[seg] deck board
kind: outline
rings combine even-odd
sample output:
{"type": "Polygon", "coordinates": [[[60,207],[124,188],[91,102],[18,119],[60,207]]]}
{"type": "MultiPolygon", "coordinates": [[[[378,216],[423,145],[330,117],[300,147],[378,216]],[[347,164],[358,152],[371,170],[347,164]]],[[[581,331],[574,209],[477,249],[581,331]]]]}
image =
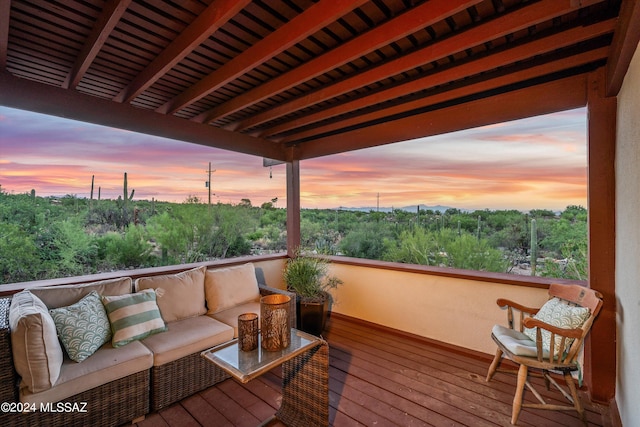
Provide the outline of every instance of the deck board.
{"type": "MultiPolygon", "coordinates": [[[[330,347],[329,417],[331,425],[337,427],[368,426],[509,426],[515,380],[515,376],[498,372],[490,383],[485,383],[485,377],[490,361],[489,357],[480,357],[476,354],[461,352],[423,340],[418,340],[343,317],[333,316],[325,337],[330,347]]],[[[246,384],[228,380],[151,415],[137,425],[140,427],[159,426],[254,426],[275,413],[281,401],[280,387],[281,369],[277,368],[246,384]]],[[[539,427],[584,426],[575,412],[544,411],[524,408],[521,413],[518,425],[539,427]]],[[[589,427],[611,427],[608,409],[601,405],[592,404],[583,396],[589,427]]],[[[545,399],[565,403],[557,391],[540,388],[545,399]]],[[[526,400],[533,402],[532,393],[526,393],[526,400]]],[[[533,379],[534,384],[542,384],[541,380],[533,379]]]]}

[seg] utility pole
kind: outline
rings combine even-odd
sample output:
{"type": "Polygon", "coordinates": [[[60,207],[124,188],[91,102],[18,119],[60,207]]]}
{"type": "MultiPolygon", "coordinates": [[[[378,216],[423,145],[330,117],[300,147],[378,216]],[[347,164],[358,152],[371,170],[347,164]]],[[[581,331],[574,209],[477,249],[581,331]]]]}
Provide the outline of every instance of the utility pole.
{"type": "Polygon", "coordinates": [[[216,171],[211,169],[211,162],[209,162],[208,173],[208,179],[206,183],[206,185],[208,189],[208,203],[209,209],[211,206],[211,187],[212,187],[211,183],[211,179],[212,173],[216,171]]]}

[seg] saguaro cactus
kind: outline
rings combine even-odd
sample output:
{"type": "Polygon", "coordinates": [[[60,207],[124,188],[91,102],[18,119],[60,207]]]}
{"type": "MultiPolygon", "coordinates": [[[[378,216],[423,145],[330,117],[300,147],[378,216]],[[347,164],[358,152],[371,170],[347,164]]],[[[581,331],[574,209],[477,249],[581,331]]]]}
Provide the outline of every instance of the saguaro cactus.
{"type": "Polygon", "coordinates": [[[538,253],[537,248],[537,227],[536,220],[532,218],[531,223],[531,232],[530,251],[530,255],[531,275],[534,276],[536,275],[537,257],[538,253]]]}
{"type": "Polygon", "coordinates": [[[92,175],[91,185],[90,198],[89,205],[90,209],[93,203],[94,187],[94,181],[95,175],[92,175]]]}
{"type": "Polygon", "coordinates": [[[125,227],[129,222],[129,203],[133,198],[135,190],[132,189],[129,196],[128,189],[128,185],[127,174],[125,171],[124,175],[123,192],[123,196],[118,196],[119,203],[122,203],[122,226],[125,227]]]}
{"type": "Polygon", "coordinates": [[[128,204],[128,202],[132,200],[134,195],[135,189],[131,190],[130,196],[128,196],[128,187],[127,174],[125,171],[124,176],[124,182],[123,195],[124,207],[127,208],[128,204]]]}

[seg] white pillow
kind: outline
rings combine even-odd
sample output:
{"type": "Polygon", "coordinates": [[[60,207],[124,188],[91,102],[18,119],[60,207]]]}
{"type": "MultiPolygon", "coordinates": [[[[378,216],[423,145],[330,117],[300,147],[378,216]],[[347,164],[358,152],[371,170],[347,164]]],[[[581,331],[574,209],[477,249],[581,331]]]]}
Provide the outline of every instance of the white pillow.
{"type": "Polygon", "coordinates": [[[16,370],[21,377],[21,388],[26,387],[30,392],[35,393],[50,389],[58,381],[63,360],[63,352],[57,336],[55,324],[45,304],[37,297],[28,291],[22,291],[13,295],[9,315],[9,323],[11,331],[11,339],[14,363],[16,370]]]}
{"type": "Polygon", "coordinates": [[[187,318],[195,317],[206,313],[204,285],[206,267],[202,266],[190,270],[175,274],[139,278],[135,282],[135,288],[137,292],[147,289],[155,289],[157,297],[157,302],[161,315],[165,322],[170,322],[187,318]]]}
{"type": "MultiPolygon", "coordinates": [[[[581,327],[590,315],[590,311],[588,308],[572,306],[557,298],[552,298],[543,305],[533,318],[540,320],[550,325],[565,329],[573,329],[581,327]]],[[[550,351],[551,333],[545,329],[541,329],[543,349],[550,351]]],[[[525,328],[523,333],[536,342],[536,328],[525,328]]],[[[562,337],[556,335],[554,348],[558,354],[558,347],[561,343],[562,337]]],[[[573,339],[568,339],[567,343],[567,347],[571,346],[573,339]]]]}
{"type": "Polygon", "coordinates": [[[207,270],[205,277],[205,293],[207,306],[209,315],[228,309],[247,302],[259,300],[260,294],[256,277],[254,263],[248,263],[243,265],[219,269],[207,270]]]}

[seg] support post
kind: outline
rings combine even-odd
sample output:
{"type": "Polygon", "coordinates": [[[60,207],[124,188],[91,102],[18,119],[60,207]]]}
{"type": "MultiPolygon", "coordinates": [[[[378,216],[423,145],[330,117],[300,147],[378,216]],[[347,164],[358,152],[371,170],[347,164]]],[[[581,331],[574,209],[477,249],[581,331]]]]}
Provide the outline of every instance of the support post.
{"type": "Polygon", "coordinates": [[[289,257],[293,257],[297,249],[301,243],[300,220],[300,166],[298,160],[293,160],[286,163],[287,197],[287,253],[289,257]]]}
{"type": "Polygon", "coordinates": [[[594,323],[586,342],[585,351],[588,356],[585,359],[584,378],[589,387],[592,400],[607,403],[615,396],[616,370],[616,304],[615,281],[615,157],[617,101],[615,97],[605,97],[606,82],[604,67],[590,74],[588,81],[588,221],[589,247],[589,286],[603,294],[604,304],[599,316],[594,323]]]}

